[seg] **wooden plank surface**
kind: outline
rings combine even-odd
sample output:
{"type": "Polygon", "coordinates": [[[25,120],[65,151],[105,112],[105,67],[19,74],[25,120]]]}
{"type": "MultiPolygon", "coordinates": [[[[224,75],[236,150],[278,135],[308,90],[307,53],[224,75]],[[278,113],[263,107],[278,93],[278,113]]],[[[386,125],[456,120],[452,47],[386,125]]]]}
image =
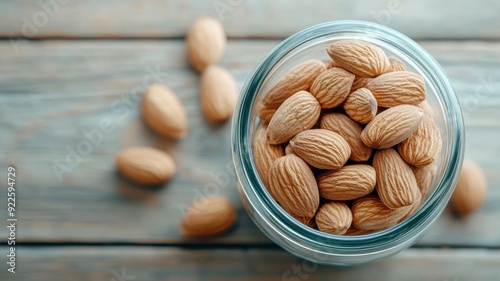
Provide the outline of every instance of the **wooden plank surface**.
{"type": "Polygon", "coordinates": [[[56,0],[20,0],[16,1],[3,1],[0,5],[0,37],[34,37],[38,38],[57,37],[95,37],[102,38],[121,37],[148,38],[183,37],[193,19],[201,15],[209,15],[221,19],[230,37],[263,37],[282,38],[315,24],[336,20],[362,20],[380,23],[394,28],[414,38],[465,38],[500,39],[500,18],[498,14],[500,2],[489,0],[480,0],[472,2],[465,0],[457,0],[443,2],[430,0],[413,1],[409,0],[365,0],[353,2],[348,0],[322,0],[298,1],[292,5],[286,0],[265,1],[235,0],[220,0],[200,1],[194,0],[176,1],[152,0],[148,1],[134,0],[111,0],[107,1],[93,0],[84,1],[56,0]],[[52,5],[42,5],[45,3],[57,3],[52,5]]]}
{"type": "MultiPolygon", "coordinates": [[[[229,124],[216,127],[207,124],[202,117],[198,105],[198,76],[186,66],[182,40],[156,41],[33,41],[21,46],[17,55],[8,42],[0,42],[0,168],[14,163],[18,168],[19,240],[27,242],[101,241],[107,242],[164,243],[194,243],[180,237],[178,232],[182,211],[200,194],[220,193],[228,196],[239,211],[238,224],[231,232],[210,242],[224,244],[271,243],[253,224],[242,208],[230,167],[229,124]],[[175,143],[160,138],[142,124],[137,102],[127,100],[148,74],[148,68],[157,69],[158,79],[172,88],[186,105],[190,122],[190,136],[184,141],[175,143]],[[121,148],[135,145],[150,145],[164,149],[172,154],[179,167],[177,176],[162,188],[154,191],[137,188],[116,175],[112,157],[121,148]],[[66,147],[76,149],[86,138],[82,132],[99,130],[99,123],[107,117],[115,127],[92,147],[92,151],[59,180],[53,170],[54,161],[64,162],[68,153],[66,147]],[[115,102],[121,110],[113,109],[115,102]]],[[[500,247],[500,225],[496,222],[500,213],[500,174],[500,157],[491,157],[500,151],[499,109],[500,103],[500,42],[421,42],[424,46],[440,61],[464,104],[467,129],[467,156],[476,160],[485,168],[490,184],[489,196],[483,210],[462,221],[446,213],[419,244],[428,246],[442,245],[500,247]]],[[[240,87],[257,62],[279,42],[272,40],[231,40],[222,63],[236,78],[240,87]]],[[[6,229],[0,227],[0,241],[5,241],[6,229]]],[[[0,217],[6,217],[6,209],[0,208],[0,217]]],[[[1,192],[0,201],[4,201],[6,194],[1,192]]]]}
{"type": "Polygon", "coordinates": [[[407,281],[418,280],[459,281],[498,280],[500,263],[500,250],[451,250],[411,249],[383,261],[356,267],[333,267],[317,265],[301,260],[286,252],[279,250],[255,249],[241,250],[235,249],[191,250],[172,248],[131,247],[92,247],[36,248],[26,247],[18,251],[19,261],[16,275],[0,271],[0,279],[6,281],[66,281],[70,275],[73,281],[94,281],[169,280],[308,280],[397,281],[403,280],[407,281]]]}

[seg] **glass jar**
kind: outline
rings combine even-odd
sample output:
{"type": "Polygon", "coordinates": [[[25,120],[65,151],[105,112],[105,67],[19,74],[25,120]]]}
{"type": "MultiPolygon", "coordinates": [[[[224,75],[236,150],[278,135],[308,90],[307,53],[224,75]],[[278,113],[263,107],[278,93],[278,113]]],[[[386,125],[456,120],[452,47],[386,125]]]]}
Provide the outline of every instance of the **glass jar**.
{"type": "Polygon", "coordinates": [[[357,21],[337,21],[317,25],[297,33],[282,42],[264,58],[251,74],[242,90],[232,123],[232,146],[233,160],[239,183],[240,196],[250,217],[266,236],[286,250],[297,256],[317,263],[335,265],[352,265],[365,263],[390,256],[414,244],[429,228],[437,219],[445,207],[455,187],[463,160],[464,142],[464,127],[458,100],[445,74],[437,62],[419,45],[404,35],[389,28],[376,24],[357,21]],[[437,162],[437,169],[427,199],[415,213],[402,222],[388,229],[371,234],[356,236],[344,236],[325,233],[308,227],[297,221],[282,209],[272,198],[261,181],[254,164],[252,149],[252,141],[260,120],[257,113],[259,103],[271,86],[293,66],[312,58],[327,59],[326,47],[331,41],[350,39],[366,41],[383,49],[387,55],[395,56],[405,62],[409,70],[416,72],[423,76],[426,82],[427,99],[433,109],[436,122],[440,130],[443,141],[443,147],[437,162]]]}

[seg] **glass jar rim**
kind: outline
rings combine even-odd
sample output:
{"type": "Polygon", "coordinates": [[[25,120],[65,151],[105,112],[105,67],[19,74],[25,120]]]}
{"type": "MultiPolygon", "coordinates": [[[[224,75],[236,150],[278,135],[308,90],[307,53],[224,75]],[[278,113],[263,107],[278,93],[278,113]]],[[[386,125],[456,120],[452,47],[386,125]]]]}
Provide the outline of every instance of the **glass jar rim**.
{"type": "MultiPolygon", "coordinates": [[[[232,130],[232,144],[233,161],[238,179],[240,191],[248,200],[251,209],[281,237],[270,238],[288,250],[298,246],[311,251],[331,255],[348,255],[355,256],[371,254],[381,251],[387,251],[396,246],[409,241],[427,229],[438,217],[452,193],[458,179],[457,172],[463,160],[464,140],[463,122],[460,107],[455,93],[444,72],[432,56],[413,40],[398,32],[382,25],[360,21],[335,21],[317,25],[299,32],[284,40],[261,61],[248,78],[243,88],[233,117],[232,130]],[[414,215],[390,228],[370,234],[355,236],[343,236],[329,234],[307,227],[283,212],[265,189],[255,168],[250,137],[252,111],[258,94],[268,71],[279,62],[291,51],[317,38],[346,32],[366,36],[389,43],[418,63],[437,90],[437,94],[443,104],[447,120],[447,128],[449,133],[448,146],[449,154],[446,160],[443,175],[433,193],[414,215]]],[[[299,253],[304,258],[317,262],[321,261],[299,253]]],[[[268,231],[256,223],[264,232],[268,231]]]]}

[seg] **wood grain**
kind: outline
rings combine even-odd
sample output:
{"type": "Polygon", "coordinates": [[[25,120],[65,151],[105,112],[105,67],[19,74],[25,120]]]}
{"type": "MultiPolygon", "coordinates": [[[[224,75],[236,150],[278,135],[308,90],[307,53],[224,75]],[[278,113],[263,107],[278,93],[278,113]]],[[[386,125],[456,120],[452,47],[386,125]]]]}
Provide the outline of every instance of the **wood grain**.
{"type": "Polygon", "coordinates": [[[283,38],[312,25],[335,20],[361,20],[375,22],[387,25],[414,38],[426,39],[431,38],[443,39],[457,38],[500,39],[500,18],[498,14],[500,2],[488,0],[477,0],[472,6],[468,0],[456,0],[451,3],[428,0],[413,1],[409,0],[388,1],[384,0],[365,0],[353,2],[348,0],[320,0],[302,1],[291,4],[286,0],[263,1],[225,0],[197,1],[198,0],[175,1],[153,0],[149,1],[133,0],[116,0],[102,1],[96,0],[80,1],[58,0],[20,0],[16,1],[3,1],[0,11],[0,37],[51,38],[182,38],[191,22],[198,16],[208,15],[221,19],[229,36],[233,38],[265,37],[270,38],[283,38]],[[60,2],[65,4],[43,6],[38,3],[55,3],[60,2]]]}
{"type": "MultiPolygon", "coordinates": [[[[179,236],[178,229],[183,211],[201,194],[219,193],[227,195],[239,211],[238,223],[230,233],[209,242],[216,244],[246,244],[251,243],[272,244],[252,223],[241,206],[232,174],[228,124],[214,127],[204,121],[198,105],[198,75],[189,69],[184,56],[184,44],[182,40],[156,41],[92,41],[80,40],[76,41],[32,41],[21,46],[18,54],[14,53],[9,42],[0,42],[0,168],[14,163],[18,169],[18,216],[20,220],[18,240],[28,242],[93,241],[151,243],[195,243],[179,236]],[[132,98],[148,72],[147,67],[155,69],[157,64],[160,68],[159,79],[174,90],[186,106],[190,123],[189,137],[183,142],[172,142],[157,136],[142,123],[137,103],[132,98]],[[179,166],[179,172],[171,182],[156,190],[141,189],[124,180],[116,174],[112,158],[120,148],[136,145],[150,145],[170,152],[179,166]],[[114,131],[103,134],[102,140],[92,147],[92,151],[59,181],[52,168],[54,161],[64,162],[67,155],[66,146],[76,149],[86,138],[82,132],[99,130],[99,122],[107,118],[114,126],[114,131]],[[115,103],[119,105],[120,110],[112,109],[115,103]]],[[[443,66],[462,101],[466,115],[467,137],[467,157],[477,160],[486,171],[490,186],[487,202],[480,212],[466,219],[459,220],[446,212],[418,245],[439,245],[500,247],[500,225],[492,222],[498,221],[500,193],[500,158],[491,156],[499,151],[500,87],[500,42],[471,42],[458,43],[454,42],[421,42],[443,66]]],[[[272,40],[231,40],[222,63],[235,77],[240,87],[261,58],[279,42],[272,40]]],[[[5,241],[6,229],[0,227],[0,241],[5,241]]],[[[6,217],[5,208],[0,208],[0,217],[6,217]]],[[[0,201],[4,201],[6,194],[1,192],[0,201]]]]}
{"type": "MultiPolygon", "coordinates": [[[[37,248],[27,247],[18,250],[19,260],[17,272],[14,276],[3,269],[0,273],[0,280],[49,281],[66,281],[71,275],[71,280],[99,281],[160,280],[326,280],[380,281],[407,280],[467,281],[488,280],[497,280],[500,263],[500,250],[454,250],[410,249],[384,261],[356,267],[336,267],[317,265],[297,258],[283,250],[251,249],[244,250],[236,249],[186,250],[174,248],[132,247],[91,247],[37,248]]],[[[6,258],[1,256],[2,261],[6,258]]]]}

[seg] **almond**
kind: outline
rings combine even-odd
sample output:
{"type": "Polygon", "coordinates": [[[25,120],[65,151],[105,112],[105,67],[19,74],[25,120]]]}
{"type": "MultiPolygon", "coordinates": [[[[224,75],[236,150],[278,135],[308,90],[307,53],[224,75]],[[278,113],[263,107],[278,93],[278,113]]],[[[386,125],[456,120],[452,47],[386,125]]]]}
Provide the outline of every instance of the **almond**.
{"type": "Polygon", "coordinates": [[[423,110],[425,114],[430,116],[430,117],[434,118],[435,116],[433,109],[429,102],[426,100],[425,100],[417,106],[422,109],[424,109],[423,110]]]}
{"type": "Polygon", "coordinates": [[[361,140],[369,147],[382,149],[391,147],[403,141],[418,128],[423,117],[423,111],[419,107],[408,105],[400,105],[388,109],[378,114],[363,130],[361,134],[361,140]]]}
{"type": "Polygon", "coordinates": [[[337,169],[342,167],[347,161],[351,153],[351,150],[347,142],[338,134],[328,130],[320,129],[313,129],[299,132],[290,142],[291,148],[295,154],[301,158],[310,165],[319,169],[337,169]]]}
{"type": "Polygon", "coordinates": [[[231,203],[224,196],[215,196],[213,197],[206,197],[194,203],[192,207],[188,210],[184,216],[183,222],[180,231],[184,236],[199,237],[206,237],[218,235],[230,229],[235,223],[237,215],[231,203]]]}
{"type": "Polygon", "coordinates": [[[337,106],[341,104],[346,98],[349,95],[351,88],[355,75],[344,70],[340,68],[332,68],[325,71],[318,76],[314,81],[311,87],[310,92],[319,102],[322,108],[332,108],[337,106]]]}
{"type": "Polygon", "coordinates": [[[321,118],[320,125],[321,129],[326,129],[337,133],[345,139],[349,145],[351,152],[350,159],[354,161],[367,161],[370,157],[372,153],[372,148],[368,147],[361,141],[360,136],[363,130],[361,126],[352,120],[348,117],[340,113],[328,113],[321,118]]]}
{"type": "Polygon", "coordinates": [[[372,120],[376,116],[378,108],[377,102],[375,98],[369,90],[365,88],[361,88],[349,94],[344,104],[344,109],[349,117],[353,120],[357,122],[362,124],[366,124],[372,120]]]}
{"type": "Polygon", "coordinates": [[[370,81],[374,78],[367,78],[356,76],[353,82],[351,89],[351,91],[354,91],[361,88],[365,88],[369,81],[370,81]]]}
{"type": "Polygon", "coordinates": [[[227,41],[224,30],[220,22],[210,17],[201,17],[194,22],[190,28],[186,36],[186,44],[188,60],[194,69],[200,72],[210,65],[218,62],[222,56],[225,50],[227,41]]]}
{"type": "Polygon", "coordinates": [[[319,176],[317,183],[321,197],[330,200],[353,200],[369,194],[373,191],[376,183],[376,173],[373,167],[369,165],[355,164],[357,165],[348,165],[334,171],[329,171],[319,176]]]}
{"type": "Polygon", "coordinates": [[[336,62],[338,66],[343,68],[356,75],[362,77],[374,77],[390,71],[391,69],[391,65],[383,50],[376,46],[366,42],[354,40],[342,40],[330,44],[327,48],[327,52],[332,59],[336,62]]]}
{"type": "Polygon", "coordinates": [[[290,144],[288,144],[285,148],[285,153],[286,155],[291,154],[293,154],[294,153],[292,149],[290,144]]]}
{"type": "Polygon", "coordinates": [[[376,99],[379,106],[386,107],[392,107],[403,104],[417,105],[425,100],[426,95],[425,92],[425,82],[423,77],[415,73],[407,71],[397,71],[380,75],[368,82],[366,86],[372,93],[376,99]]]}
{"type": "Polygon", "coordinates": [[[388,228],[396,224],[403,217],[408,213],[410,207],[406,207],[394,209],[389,208],[377,197],[373,195],[371,195],[360,198],[353,202],[352,209],[353,219],[352,226],[361,230],[380,230],[388,228]]]}
{"type": "Polygon", "coordinates": [[[351,211],[348,206],[344,203],[340,202],[328,202],[321,205],[316,214],[315,219],[317,226],[319,230],[325,232],[339,235],[344,234],[348,230],[351,225],[352,219],[352,215],[351,211]]]}
{"type": "Polygon", "coordinates": [[[418,186],[421,192],[423,198],[426,198],[428,194],[434,179],[437,175],[437,167],[436,162],[426,166],[419,167],[415,167],[413,168],[413,172],[417,182],[417,186],[418,186]]]}
{"type": "Polygon", "coordinates": [[[418,167],[428,165],[435,161],[441,150],[442,142],[440,133],[438,128],[432,117],[426,114],[423,118],[418,128],[406,139],[398,145],[398,151],[403,159],[410,164],[418,167]]]}
{"type": "Polygon", "coordinates": [[[388,148],[389,149],[378,150],[375,154],[372,165],[376,172],[377,183],[376,188],[378,194],[382,202],[388,207],[393,209],[411,205],[415,202],[415,190],[418,189],[417,183],[414,175],[410,167],[404,161],[394,149],[388,148]]]}
{"type": "Polygon", "coordinates": [[[314,126],[320,116],[321,108],[317,100],[309,93],[305,91],[300,91],[289,98],[280,106],[269,123],[267,134],[267,138],[270,144],[280,144],[290,140],[297,134],[302,131],[309,129],[314,126]]]}
{"type": "Polygon", "coordinates": [[[159,84],[154,84],[148,88],[143,97],[142,104],[142,114],[145,121],[151,128],[161,135],[168,138],[177,139],[186,137],[188,132],[188,121],[186,112],[183,105],[179,99],[171,90],[164,86],[159,84]]]}
{"type": "Polygon", "coordinates": [[[115,161],[118,171],[128,179],[139,184],[148,185],[158,185],[163,183],[172,178],[176,170],[176,166],[172,158],[166,153],[157,149],[145,147],[133,147],[122,150],[115,156],[115,161]]]}
{"type": "Polygon", "coordinates": [[[395,57],[389,57],[389,60],[391,64],[391,69],[393,72],[396,71],[406,71],[406,65],[399,59],[395,57]]]}
{"type": "Polygon", "coordinates": [[[269,123],[272,118],[276,112],[277,110],[278,109],[274,107],[270,107],[263,105],[261,105],[259,109],[259,117],[264,121],[268,123],[269,123]]]}
{"type": "Polygon", "coordinates": [[[452,206],[456,213],[462,216],[465,216],[479,209],[483,204],[486,198],[487,192],[487,179],[485,174],[478,164],[470,160],[465,160],[461,172],[460,177],[450,201],[452,206]]]}
{"type": "Polygon", "coordinates": [[[269,170],[273,163],[279,158],[285,155],[284,151],[283,146],[279,145],[273,145],[269,144],[266,137],[267,133],[267,125],[262,124],[257,130],[255,134],[253,145],[253,150],[254,162],[258,173],[264,185],[269,189],[268,174],[269,170]]]}
{"type": "Polygon", "coordinates": [[[316,223],[314,217],[304,217],[296,216],[292,214],[290,215],[295,218],[298,221],[305,225],[310,227],[311,228],[316,228],[316,223]]]}
{"type": "Polygon", "coordinates": [[[317,184],[314,176],[308,165],[301,159],[294,154],[290,154],[276,160],[269,170],[269,176],[270,193],[275,200],[282,206],[285,211],[296,216],[309,217],[313,217],[319,206],[319,194],[317,184]]]}
{"type": "Polygon", "coordinates": [[[325,60],[323,61],[325,64],[326,69],[330,69],[335,67],[339,67],[336,63],[336,62],[330,59],[325,60]]]}
{"type": "MultiPolygon", "coordinates": [[[[313,59],[300,64],[291,69],[288,73],[276,82],[270,89],[264,97],[262,101],[262,106],[268,110],[273,108],[276,109],[287,99],[291,96],[300,91],[308,91],[314,81],[320,74],[326,70],[326,68],[323,62],[319,60],[313,59]]],[[[263,116],[264,116],[263,112],[259,112],[259,116],[264,119],[263,116]]]]}
{"type": "Polygon", "coordinates": [[[233,77],[223,68],[218,66],[213,65],[206,68],[201,77],[200,88],[200,104],[204,114],[211,122],[220,122],[225,121],[232,116],[238,96],[238,91],[236,83],[233,77]]]}
{"type": "Polygon", "coordinates": [[[422,195],[419,189],[417,189],[419,188],[415,189],[415,199],[414,203],[410,206],[410,210],[408,212],[399,222],[401,222],[405,220],[418,210],[421,205],[422,201],[422,195]]]}

